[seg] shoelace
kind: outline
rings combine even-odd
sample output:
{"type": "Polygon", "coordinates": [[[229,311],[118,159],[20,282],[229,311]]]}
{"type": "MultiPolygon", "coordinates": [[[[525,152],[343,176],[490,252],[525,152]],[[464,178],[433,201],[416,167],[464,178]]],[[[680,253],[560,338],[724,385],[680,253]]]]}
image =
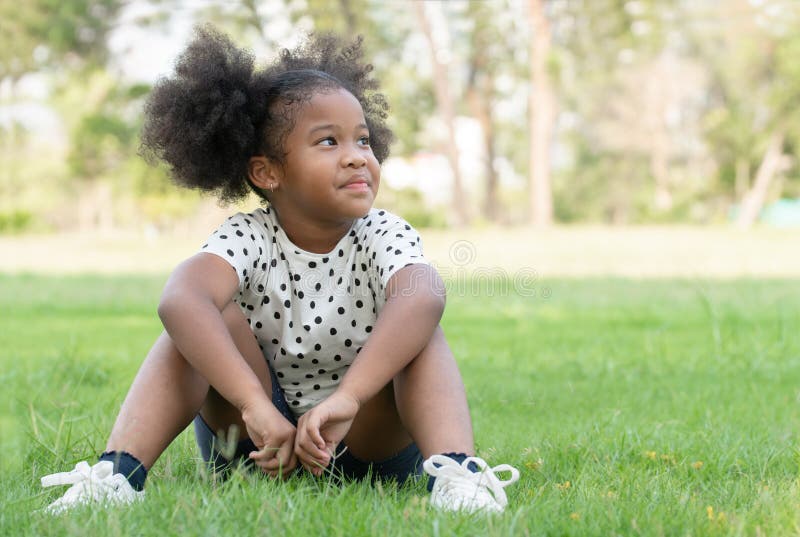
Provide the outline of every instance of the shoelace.
{"type": "Polygon", "coordinates": [[[519,480],[519,473],[517,469],[507,464],[491,467],[482,459],[478,457],[467,457],[461,464],[447,456],[435,455],[425,461],[423,465],[426,472],[436,478],[436,488],[445,491],[469,504],[464,507],[487,507],[502,510],[507,504],[507,498],[503,488],[519,480]],[[510,477],[504,480],[500,479],[496,474],[501,472],[510,472],[510,477]],[[476,472],[471,471],[468,467],[471,462],[477,465],[480,471],[476,472]]]}
{"type": "Polygon", "coordinates": [[[77,464],[74,470],[67,472],[62,472],[48,475],[41,478],[41,486],[48,487],[62,485],[73,485],[83,481],[100,483],[113,474],[113,464],[109,461],[103,461],[92,467],[86,462],[82,461],[77,464]]]}
{"type": "Polygon", "coordinates": [[[101,461],[92,466],[83,460],[77,464],[75,470],[48,475],[41,478],[42,487],[49,487],[61,485],[72,485],[61,497],[45,509],[48,513],[57,514],[77,504],[93,501],[115,501],[130,502],[138,498],[137,494],[130,487],[126,488],[122,482],[126,479],[120,475],[116,478],[113,473],[113,464],[109,461],[101,461]]]}

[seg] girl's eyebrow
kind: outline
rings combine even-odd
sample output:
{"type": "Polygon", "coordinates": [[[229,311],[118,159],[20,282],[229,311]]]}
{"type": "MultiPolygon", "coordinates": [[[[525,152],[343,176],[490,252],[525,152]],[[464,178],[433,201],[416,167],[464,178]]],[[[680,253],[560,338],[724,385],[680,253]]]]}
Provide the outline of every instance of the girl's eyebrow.
{"type": "MultiPolygon", "coordinates": [[[[313,128],[309,131],[309,134],[312,134],[318,131],[327,130],[334,130],[337,126],[333,124],[323,124],[325,125],[320,125],[313,128]]],[[[364,123],[360,123],[356,126],[358,130],[359,129],[368,129],[368,126],[364,123]]]]}
{"type": "Polygon", "coordinates": [[[320,125],[313,128],[308,133],[312,134],[318,131],[327,130],[333,130],[335,126],[332,124],[326,124],[324,125],[320,125]]]}

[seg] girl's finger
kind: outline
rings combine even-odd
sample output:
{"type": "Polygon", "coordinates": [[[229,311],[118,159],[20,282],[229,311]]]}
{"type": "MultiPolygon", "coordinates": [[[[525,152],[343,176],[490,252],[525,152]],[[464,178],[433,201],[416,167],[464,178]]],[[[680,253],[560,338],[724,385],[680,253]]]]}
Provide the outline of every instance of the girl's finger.
{"type": "Polygon", "coordinates": [[[325,449],[321,449],[316,445],[309,440],[308,440],[301,445],[310,458],[315,461],[318,462],[324,466],[327,466],[330,459],[330,453],[325,449]]]}
{"type": "Polygon", "coordinates": [[[327,461],[321,461],[312,456],[304,447],[300,446],[296,451],[296,454],[303,467],[314,475],[320,475],[327,465],[327,461]]]}
{"type": "Polygon", "coordinates": [[[291,474],[296,468],[297,464],[297,460],[294,454],[292,453],[288,460],[287,460],[282,464],[276,464],[273,470],[276,474],[276,477],[284,479],[288,478],[291,474]]]}
{"type": "Polygon", "coordinates": [[[267,446],[264,446],[261,450],[255,451],[249,453],[248,457],[256,461],[267,461],[275,457],[279,449],[267,446]]]}
{"type": "Polygon", "coordinates": [[[292,443],[281,447],[274,458],[270,459],[263,467],[283,473],[285,468],[293,464],[292,462],[294,447],[292,443]]]}
{"type": "Polygon", "coordinates": [[[306,423],[306,429],[312,441],[317,448],[321,450],[325,450],[325,446],[326,444],[320,433],[320,429],[323,424],[322,420],[318,418],[316,414],[310,416],[306,423]]]}
{"type": "Polygon", "coordinates": [[[284,469],[284,478],[289,476],[293,472],[297,466],[297,458],[293,451],[290,457],[289,463],[284,469]]]}
{"type": "Polygon", "coordinates": [[[277,471],[271,470],[262,469],[262,473],[263,473],[267,475],[272,478],[278,478],[279,476],[277,471]]]}
{"type": "Polygon", "coordinates": [[[277,459],[285,466],[289,464],[292,458],[294,450],[294,446],[292,442],[285,442],[280,448],[276,456],[277,459]]]}
{"type": "Polygon", "coordinates": [[[326,466],[330,456],[326,448],[326,443],[322,437],[319,430],[319,421],[313,418],[306,421],[303,431],[302,437],[300,442],[306,450],[313,454],[315,458],[325,462],[326,466]]]}

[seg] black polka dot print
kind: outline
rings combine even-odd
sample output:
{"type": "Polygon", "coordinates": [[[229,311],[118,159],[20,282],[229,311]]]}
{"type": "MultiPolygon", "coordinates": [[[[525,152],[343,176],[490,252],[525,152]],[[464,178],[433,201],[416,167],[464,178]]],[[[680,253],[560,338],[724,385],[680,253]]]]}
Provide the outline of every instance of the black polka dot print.
{"type": "Polygon", "coordinates": [[[367,215],[356,220],[351,228],[327,254],[317,254],[304,251],[287,238],[271,208],[264,208],[247,215],[239,214],[230,218],[211,235],[201,249],[226,259],[240,279],[240,289],[234,300],[243,310],[260,348],[272,365],[292,411],[299,416],[333,392],[351,363],[364,347],[385,301],[386,282],[401,268],[416,263],[425,263],[418,234],[403,220],[385,211],[373,210],[367,215]]]}

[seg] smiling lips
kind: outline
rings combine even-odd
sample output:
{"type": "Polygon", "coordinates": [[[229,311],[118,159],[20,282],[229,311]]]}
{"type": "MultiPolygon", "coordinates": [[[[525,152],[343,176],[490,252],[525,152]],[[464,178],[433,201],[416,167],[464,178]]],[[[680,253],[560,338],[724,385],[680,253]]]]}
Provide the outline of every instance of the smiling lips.
{"type": "Polygon", "coordinates": [[[350,190],[361,191],[365,191],[369,189],[369,181],[364,177],[357,177],[359,178],[354,178],[347,182],[342,188],[350,190]]]}

